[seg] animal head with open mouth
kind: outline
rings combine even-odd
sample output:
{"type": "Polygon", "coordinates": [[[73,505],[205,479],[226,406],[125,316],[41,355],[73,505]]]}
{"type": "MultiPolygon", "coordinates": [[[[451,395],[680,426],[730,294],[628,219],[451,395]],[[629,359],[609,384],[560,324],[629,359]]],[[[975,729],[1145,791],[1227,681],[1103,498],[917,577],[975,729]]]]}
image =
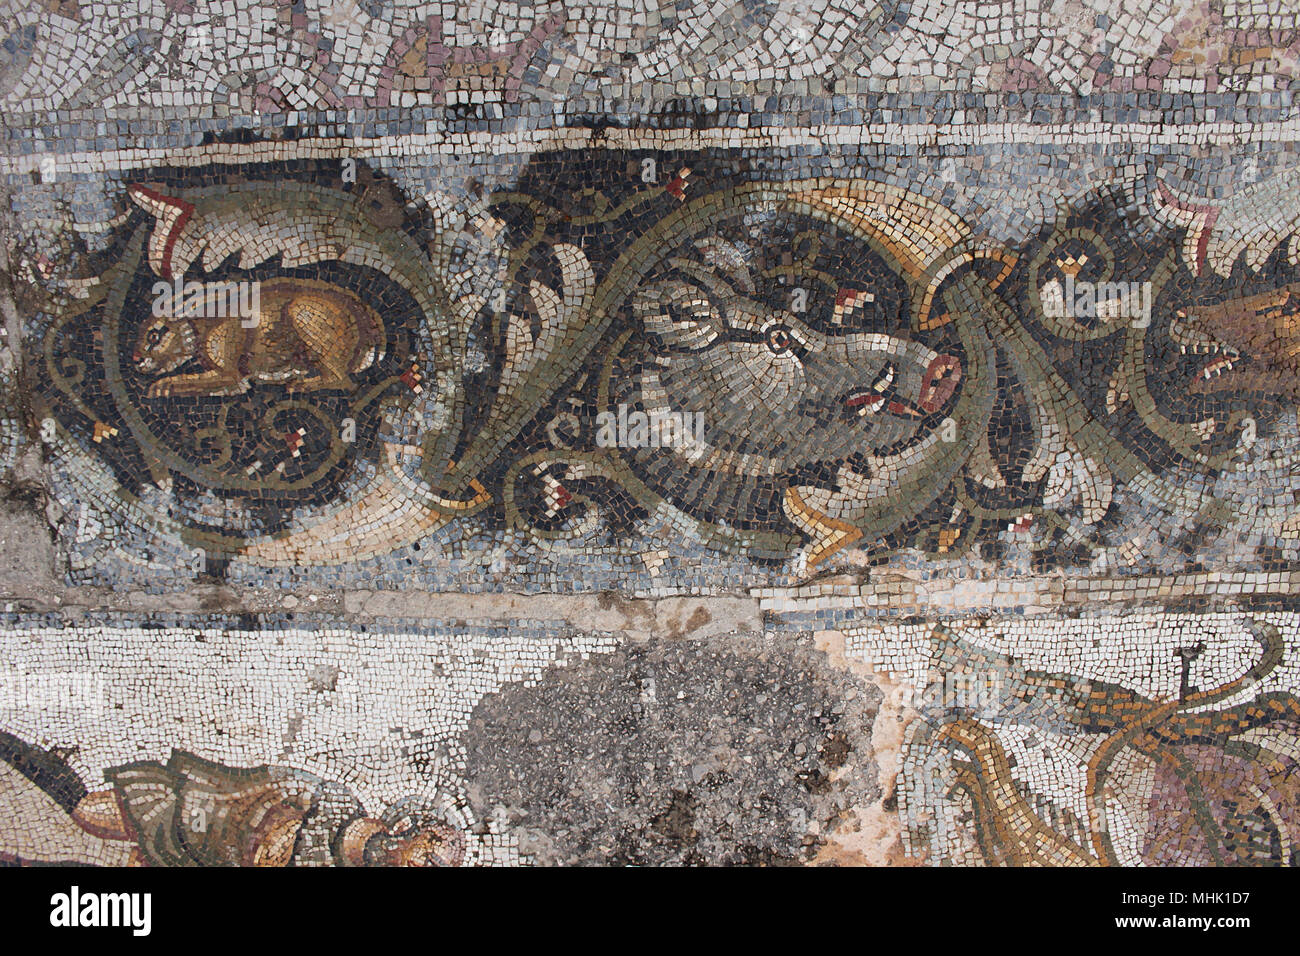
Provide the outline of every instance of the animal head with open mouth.
{"type": "Polygon", "coordinates": [[[653,493],[709,528],[742,532],[789,534],[794,527],[820,541],[829,527],[839,540],[867,533],[886,534],[938,495],[967,450],[970,414],[964,394],[988,387],[982,376],[972,385],[964,335],[947,316],[932,323],[933,288],[943,281],[948,255],[969,236],[957,218],[916,196],[869,183],[821,184],[753,195],[742,190],[706,217],[684,217],[626,297],[626,316],[644,333],[638,346],[612,358],[609,405],[655,415],[696,414],[703,428],[671,447],[625,446],[620,454],[653,493]],[[898,230],[903,220],[917,224],[906,236],[898,230]]]}
{"type": "Polygon", "coordinates": [[[1300,283],[1292,283],[1273,290],[1230,299],[1214,304],[1193,306],[1178,310],[1170,325],[1170,337],[1179,347],[1181,356],[1190,356],[1195,367],[1189,388],[1193,394],[1211,394],[1226,391],[1276,397],[1292,401],[1300,399],[1300,283]]]}
{"type": "MultiPolygon", "coordinates": [[[[873,291],[843,289],[835,297],[830,328],[820,328],[803,315],[755,297],[751,279],[709,271],[696,262],[676,257],[668,262],[670,276],[637,291],[633,311],[656,340],[653,359],[641,373],[642,398],[649,404],[703,411],[709,423],[708,443],[715,451],[717,469],[738,473],[777,473],[822,459],[850,456],[867,448],[880,449],[910,442],[949,406],[961,379],[961,360],[901,334],[855,328],[850,314],[878,297],[873,291]]],[[[715,266],[726,260],[709,245],[703,258],[715,266]]]]}

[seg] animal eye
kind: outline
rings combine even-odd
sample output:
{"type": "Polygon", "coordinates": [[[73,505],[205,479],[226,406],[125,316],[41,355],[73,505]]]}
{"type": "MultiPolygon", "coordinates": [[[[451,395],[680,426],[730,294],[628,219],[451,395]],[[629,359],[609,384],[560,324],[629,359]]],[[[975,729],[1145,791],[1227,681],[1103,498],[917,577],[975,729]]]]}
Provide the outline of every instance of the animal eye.
{"type": "Polygon", "coordinates": [[[791,344],[791,336],[789,330],[783,326],[775,326],[768,329],[765,333],[767,346],[776,354],[780,354],[787,350],[791,344]]]}

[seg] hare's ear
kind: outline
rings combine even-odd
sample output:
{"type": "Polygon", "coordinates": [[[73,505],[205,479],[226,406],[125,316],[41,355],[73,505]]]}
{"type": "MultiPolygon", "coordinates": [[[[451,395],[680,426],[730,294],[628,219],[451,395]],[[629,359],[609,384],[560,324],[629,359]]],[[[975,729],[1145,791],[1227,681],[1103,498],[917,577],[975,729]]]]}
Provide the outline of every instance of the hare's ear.
{"type": "Polygon", "coordinates": [[[741,293],[753,296],[756,292],[756,287],[748,265],[753,255],[749,249],[735,242],[717,237],[706,237],[696,241],[695,245],[704,261],[730,278],[741,293]]]}
{"type": "Polygon", "coordinates": [[[655,284],[639,291],[634,298],[634,312],[648,333],[656,335],[666,348],[674,350],[700,350],[708,347],[724,335],[724,323],[721,315],[704,291],[687,283],[674,281],[655,284]]]}

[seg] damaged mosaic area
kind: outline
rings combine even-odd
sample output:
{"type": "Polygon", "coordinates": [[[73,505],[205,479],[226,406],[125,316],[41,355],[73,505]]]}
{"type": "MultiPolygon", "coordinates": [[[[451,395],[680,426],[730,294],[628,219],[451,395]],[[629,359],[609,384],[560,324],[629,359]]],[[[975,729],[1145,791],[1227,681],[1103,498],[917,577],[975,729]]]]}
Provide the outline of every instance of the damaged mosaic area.
{"type": "Polygon", "coordinates": [[[110,8],[64,1],[0,6],[5,286],[0,374],[0,599],[4,599],[0,765],[7,808],[0,860],[158,865],[784,864],[1289,865],[1295,851],[1295,587],[1300,570],[1300,130],[1293,112],[1300,24],[1274,4],[1173,0],[1133,11],[1109,0],[948,6],[938,3],[187,4],[142,1],[110,8]]]}
{"type": "Polygon", "coordinates": [[[101,617],[11,619],[4,628],[6,732],[0,738],[4,823],[0,851],[11,862],[171,865],[749,864],[1290,865],[1297,851],[1298,624],[1293,612],[1138,615],[1053,620],[951,620],[942,624],[858,622],[815,630],[791,616],[766,629],[647,642],[627,634],[578,632],[564,619],[463,623],[454,628],[380,619],[362,627],[315,615],[241,620],[152,615],[134,627],[101,617]],[[185,669],[142,667],[145,658],[186,661],[185,669]],[[241,650],[252,640],[265,649],[254,660],[241,650]]]}

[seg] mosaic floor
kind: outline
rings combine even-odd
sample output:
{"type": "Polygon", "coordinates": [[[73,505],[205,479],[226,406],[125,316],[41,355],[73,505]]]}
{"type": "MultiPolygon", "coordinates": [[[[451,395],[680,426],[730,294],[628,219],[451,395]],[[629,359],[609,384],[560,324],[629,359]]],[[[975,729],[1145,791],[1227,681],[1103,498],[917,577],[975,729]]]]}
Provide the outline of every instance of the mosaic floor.
{"type": "Polygon", "coordinates": [[[1279,2],[1070,0],[442,3],[137,0],[111,4],[0,2],[0,225],[6,278],[0,304],[0,862],[120,865],[1289,865],[1300,852],[1300,120],[1300,16],[1279,2]]]}

